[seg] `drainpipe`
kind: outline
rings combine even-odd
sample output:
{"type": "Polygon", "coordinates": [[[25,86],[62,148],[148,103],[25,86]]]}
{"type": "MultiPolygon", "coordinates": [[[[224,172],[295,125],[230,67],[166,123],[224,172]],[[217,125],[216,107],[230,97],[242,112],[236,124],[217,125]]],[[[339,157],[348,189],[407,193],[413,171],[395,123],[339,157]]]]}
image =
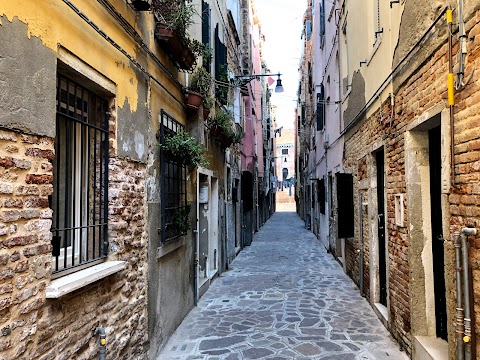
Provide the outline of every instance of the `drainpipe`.
{"type": "Polygon", "coordinates": [[[448,95],[448,100],[450,120],[451,151],[451,186],[454,186],[455,182],[455,169],[454,146],[454,112],[455,98],[454,100],[455,90],[453,68],[453,34],[452,36],[453,18],[452,9],[449,7],[446,12],[446,17],[449,31],[448,40],[448,79],[447,83],[448,95]]]}
{"type": "Polygon", "coordinates": [[[463,340],[464,332],[464,308],[462,307],[463,301],[462,295],[463,293],[462,288],[462,284],[461,245],[460,234],[458,231],[454,233],[455,258],[456,276],[456,321],[455,326],[456,330],[457,350],[457,360],[464,360],[464,344],[463,340]]]}
{"type": "Polygon", "coordinates": [[[104,328],[102,327],[97,327],[94,333],[94,335],[99,335],[99,346],[98,359],[101,360],[106,360],[106,350],[107,352],[106,345],[106,333],[104,328]]]}
{"type": "Polygon", "coordinates": [[[470,289],[469,259],[468,250],[468,236],[477,234],[476,228],[463,228],[460,236],[461,240],[462,252],[463,283],[464,305],[465,312],[464,323],[465,335],[463,339],[465,346],[465,360],[471,360],[472,358],[471,349],[472,351],[471,340],[472,329],[471,314],[470,289]]]}
{"type": "Polygon", "coordinates": [[[360,273],[360,282],[359,280],[360,288],[360,292],[362,297],[365,297],[364,290],[364,248],[363,227],[363,195],[364,194],[360,193],[359,202],[359,206],[360,212],[359,216],[360,230],[360,257],[359,261],[360,273]]]}

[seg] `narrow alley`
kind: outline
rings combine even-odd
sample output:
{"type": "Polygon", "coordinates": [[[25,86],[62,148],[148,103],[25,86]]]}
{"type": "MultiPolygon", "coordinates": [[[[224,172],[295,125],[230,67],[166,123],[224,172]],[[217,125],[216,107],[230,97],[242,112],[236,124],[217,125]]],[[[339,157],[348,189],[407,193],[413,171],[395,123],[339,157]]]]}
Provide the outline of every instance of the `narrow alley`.
{"type": "Polygon", "coordinates": [[[309,230],[304,229],[304,224],[295,212],[277,212],[254,237],[252,245],[244,250],[233,262],[230,271],[225,272],[215,281],[196,307],[188,315],[159,355],[158,360],[183,359],[351,359],[385,359],[398,360],[409,358],[400,351],[365,299],[361,297],[358,289],[344,273],[339,265],[309,230]]]}

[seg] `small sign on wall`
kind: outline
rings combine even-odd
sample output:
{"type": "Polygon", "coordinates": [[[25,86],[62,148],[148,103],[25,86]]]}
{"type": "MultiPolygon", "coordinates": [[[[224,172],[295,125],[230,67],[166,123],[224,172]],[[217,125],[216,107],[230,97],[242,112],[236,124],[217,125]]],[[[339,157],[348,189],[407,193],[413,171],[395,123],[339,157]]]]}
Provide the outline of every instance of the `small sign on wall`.
{"type": "Polygon", "coordinates": [[[404,227],[404,194],[395,194],[395,223],[397,226],[404,227]]]}

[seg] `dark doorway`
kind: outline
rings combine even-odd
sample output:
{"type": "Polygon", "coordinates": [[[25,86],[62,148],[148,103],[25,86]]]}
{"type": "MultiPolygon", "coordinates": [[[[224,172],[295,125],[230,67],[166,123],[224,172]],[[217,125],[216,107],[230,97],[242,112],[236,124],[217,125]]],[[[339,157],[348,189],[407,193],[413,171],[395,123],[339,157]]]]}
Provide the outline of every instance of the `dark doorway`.
{"type": "Polygon", "coordinates": [[[253,195],[254,191],[253,176],[251,172],[243,171],[241,179],[241,196],[243,207],[243,230],[244,228],[243,237],[243,246],[247,246],[251,245],[253,237],[253,195]]]}
{"type": "Polygon", "coordinates": [[[441,127],[439,126],[429,130],[429,154],[430,176],[431,217],[432,239],[433,266],[434,280],[435,311],[436,317],[436,330],[437,336],[447,341],[447,329],[446,294],[444,271],[444,252],[442,222],[441,195],[441,127]]]}
{"type": "Polygon", "coordinates": [[[386,256],[385,211],[385,199],[384,176],[385,167],[384,164],[384,150],[382,149],[376,153],[377,181],[377,204],[378,214],[377,218],[378,224],[378,256],[379,276],[380,304],[387,306],[387,277],[386,256]]]}
{"type": "Polygon", "coordinates": [[[352,174],[336,173],[337,181],[337,193],[338,215],[338,238],[350,238],[354,236],[354,209],[353,186],[353,178],[352,174]]]}

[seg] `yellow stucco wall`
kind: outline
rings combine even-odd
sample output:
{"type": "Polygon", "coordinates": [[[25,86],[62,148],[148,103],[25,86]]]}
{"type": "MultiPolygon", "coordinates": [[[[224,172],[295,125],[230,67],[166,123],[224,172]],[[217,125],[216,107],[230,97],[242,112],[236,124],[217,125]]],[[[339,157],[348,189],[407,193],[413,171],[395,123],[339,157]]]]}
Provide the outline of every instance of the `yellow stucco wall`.
{"type": "MultiPolygon", "coordinates": [[[[116,84],[116,105],[121,108],[128,103],[132,112],[137,111],[138,101],[138,83],[145,79],[139,79],[134,70],[135,66],[129,59],[110,44],[82,19],[62,0],[30,0],[16,1],[0,0],[0,15],[12,22],[15,17],[27,26],[28,30],[27,37],[38,37],[46,47],[56,52],[61,47],[65,48],[116,84]]],[[[138,60],[137,52],[142,52],[142,58],[146,59],[145,55],[136,43],[112,17],[99,2],[88,0],[73,0],[70,2],[82,12],[103,31],[123,48],[129,54],[138,60]]],[[[160,69],[149,59],[139,62],[179,99],[183,99],[183,94],[177,85],[160,69]]],[[[160,107],[165,108],[180,121],[184,121],[184,111],[169,95],[161,91],[159,101],[151,102],[156,106],[151,108],[153,114],[158,114],[160,107]]],[[[141,29],[137,26],[138,15],[128,6],[124,0],[110,0],[113,6],[141,35],[141,29]]],[[[150,20],[141,25],[148,30],[144,40],[164,63],[168,65],[167,57],[161,53],[153,40],[154,20],[150,13],[142,18],[150,20]]],[[[173,72],[182,82],[184,77],[172,67],[173,72]]]]}

